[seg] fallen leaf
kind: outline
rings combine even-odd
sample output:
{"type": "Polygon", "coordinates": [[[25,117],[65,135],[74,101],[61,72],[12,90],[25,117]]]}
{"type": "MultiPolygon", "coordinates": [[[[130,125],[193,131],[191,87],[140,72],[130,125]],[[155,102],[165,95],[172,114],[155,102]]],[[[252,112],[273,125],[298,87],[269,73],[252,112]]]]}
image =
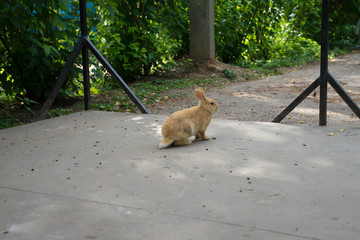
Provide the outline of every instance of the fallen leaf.
{"type": "Polygon", "coordinates": [[[334,133],[328,133],[328,136],[334,136],[336,134],[334,133]]]}
{"type": "Polygon", "coordinates": [[[346,130],[344,129],[340,129],[339,132],[344,132],[346,130]]]}
{"type": "Polygon", "coordinates": [[[299,124],[304,124],[305,122],[304,121],[300,121],[299,124]]]}

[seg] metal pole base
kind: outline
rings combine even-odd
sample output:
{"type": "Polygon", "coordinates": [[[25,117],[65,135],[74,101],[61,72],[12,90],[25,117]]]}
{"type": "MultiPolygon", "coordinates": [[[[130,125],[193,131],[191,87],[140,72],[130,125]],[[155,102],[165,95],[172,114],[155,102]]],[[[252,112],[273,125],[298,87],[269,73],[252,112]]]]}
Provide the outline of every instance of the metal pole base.
{"type": "MultiPolygon", "coordinates": [[[[271,122],[279,123],[296,107],[321,84],[322,81],[325,82],[325,86],[327,89],[327,84],[328,82],[331,86],[343,100],[351,109],[357,116],[360,120],[360,108],[352,98],[348,95],[346,91],[333,76],[329,72],[323,76],[318,78],[287,107],[271,122]]],[[[326,125],[326,107],[324,111],[320,112],[319,125],[326,125]]],[[[322,104],[326,103],[327,99],[323,97],[322,104]]],[[[320,110],[324,108],[323,106],[320,106],[320,110]]]]}
{"type": "Polygon", "coordinates": [[[327,84],[329,83],[341,97],[345,102],[360,119],[360,111],[359,107],[341,86],[332,75],[328,72],[328,43],[329,21],[329,0],[322,0],[322,20],[321,43],[321,58],[320,73],[320,77],[317,79],[302,93],[286,108],[272,121],[278,123],[285,117],[298,105],[313,91],[320,85],[320,95],[319,118],[319,125],[324,126],[327,122],[327,84]]]}

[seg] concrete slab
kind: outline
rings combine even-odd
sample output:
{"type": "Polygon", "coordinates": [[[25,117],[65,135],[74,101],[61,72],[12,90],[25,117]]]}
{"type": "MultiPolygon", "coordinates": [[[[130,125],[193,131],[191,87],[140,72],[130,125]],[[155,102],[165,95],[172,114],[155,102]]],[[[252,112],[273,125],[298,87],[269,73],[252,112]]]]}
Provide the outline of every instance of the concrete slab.
{"type": "Polygon", "coordinates": [[[358,239],[360,232],[360,210],[357,206],[360,200],[360,128],[339,129],[332,127],[322,127],[296,126],[270,123],[246,122],[213,119],[207,132],[212,139],[208,141],[197,141],[187,147],[176,147],[160,150],[156,148],[161,139],[160,130],[164,116],[141,115],[88,111],[0,131],[0,239],[358,239]]]}

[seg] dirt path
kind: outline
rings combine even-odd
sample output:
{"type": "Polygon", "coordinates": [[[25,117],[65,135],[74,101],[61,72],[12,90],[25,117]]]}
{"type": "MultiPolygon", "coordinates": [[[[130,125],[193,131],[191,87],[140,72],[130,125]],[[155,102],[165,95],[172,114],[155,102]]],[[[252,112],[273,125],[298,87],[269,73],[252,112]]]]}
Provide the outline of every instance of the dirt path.
{"type": "MultiPolygon", "coordinates": [[[[244,121],[261,121],[270,122],[290,103],[314,81],[320,74],[320,63],[313,63],[301,68],[290,71],[282,75],[272,76],[261,80],[251,81],[230,85],[223,88],[215,88],[207,90],[207,95],[212,98],[216,99],[219,103],[220,107],[219,111],[214,115],[215,118],[234,119],[244,121]]],[[[329,71],[357,103],[360,104],[360,50],[353,53],[335,58],[329,61],[329,71]]],[[[360,120],[329,85],[328,98],[328,125],[343,127],[360,127],[360,120]]],[[[319,89],[317,89],[311,94],[280,123],[295,124],[318,125],[319,111],[319,89]]],[[[161,105],[157,105],[150,107],[152,113],[167,115],[177,110],[197,105],[197,101],[195,97],[189,98],[185,98],[175,102],[168,101],[161,105]]]]}

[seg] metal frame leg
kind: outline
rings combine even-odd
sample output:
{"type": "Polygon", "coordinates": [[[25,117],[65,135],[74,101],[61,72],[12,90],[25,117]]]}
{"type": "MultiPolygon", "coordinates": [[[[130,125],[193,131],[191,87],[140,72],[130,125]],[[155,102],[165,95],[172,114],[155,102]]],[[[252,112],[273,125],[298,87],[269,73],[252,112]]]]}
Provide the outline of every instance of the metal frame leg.
{"type": "Polygon", "coordinates": [[[90,49],[93,54],[107,70],[111,75],[114,80],[118,83],[130,98],[136,105],[140,110],[143,113],[149,114],[150,113],[137,97],[131,90],[120,76],[111,65],[103,56],[97,49],[94,45],[90,40],[86,38],[85,40],[88,48],[90,49]]]}
{"type": "Polygon", "coordinates": [[[278,123],[285,117],[299,104],[314,90],[320,85],[320,93],[319,116],[319,125],[323,126],[327,124],[327,94],[328,82],[342,98],[355,114],[360,118],[360,108],[347,93],[336,80],[328,71],[328,43],[329,21],[329,0],[322,0],[322,17],[321,48],[321,58],[320,73],[320,77],[317,79],[284,110],[272,121],[278,123]]]}
{"type": "Polygon", "coordinates": [[[68,76],[71,69],[77,57],[82,49],[85,42],[83,38],[81,38],[76,45],[69,59],[59,77],[56,82],[47,99],[44,103],[40,111],[37,115],[34,121],[38,121],[43,119],[47,116],[46,115],[54,101],[61,87],[65,81],[68,76]]]}
{"type": "Polygon", "coordinates": [[[84,104],[85,110],[90,110],[91,108],[90,89],[90,85],[89,66],[89,62],[88,49],[87,47],[83,47],[82,51],[83,69],[83,77],[84,95],[84,104]]]}
{"type": "Polygon", "coordinates": [[[87,29],[86,16],[86,0],[80,0],[80,17],[81,37],[79,41],[76,45],[71,55],[62,72],[56,82],[49,96],[43,105],[41,109],[37,115],[34,121],[45,119],[46,115],[54,101],[61,87],[64,83],[76,59],[82,49],[83,74],[84,96],[84,102],[85,110],[91,109],[90,90],[89,62],[88,53],[89,49],[110,73],[114,80],[116,80],[125,92],[140,110],[143,114],[148,114],[150,113],[137,97],[131,90],[119,75],[108,62],[101,54],[91,42],[87,37],[88,33],[87,29]]]}

